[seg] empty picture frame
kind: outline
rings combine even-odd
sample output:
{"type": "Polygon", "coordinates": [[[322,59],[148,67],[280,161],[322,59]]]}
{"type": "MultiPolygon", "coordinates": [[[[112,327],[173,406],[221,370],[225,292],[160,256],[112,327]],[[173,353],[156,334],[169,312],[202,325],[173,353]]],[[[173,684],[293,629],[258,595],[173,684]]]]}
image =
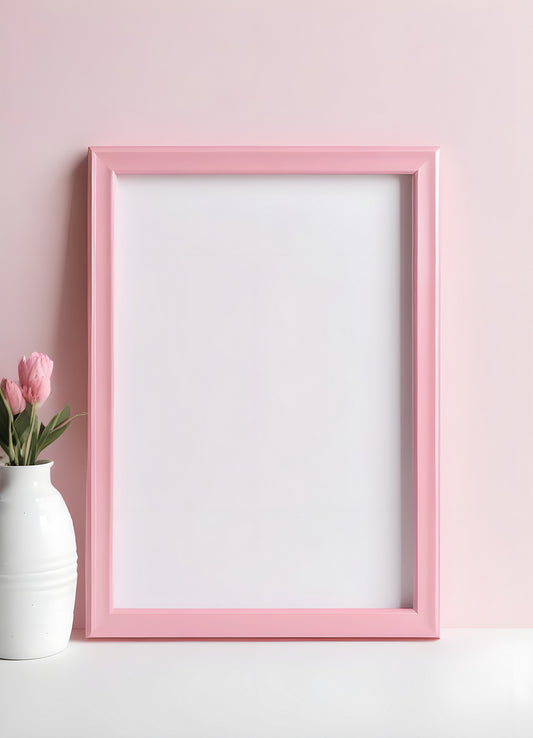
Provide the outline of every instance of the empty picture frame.
{"type": "Polygon", "coordinates": [[[438,149],[432,148],[257,148],[97,147],[89,149],[90,355],[90,420],[87,534],[87,636],[92,637],[243,638],[436,638],[439,633],[438,578],[438,293],[437,220],[438,149]]]}

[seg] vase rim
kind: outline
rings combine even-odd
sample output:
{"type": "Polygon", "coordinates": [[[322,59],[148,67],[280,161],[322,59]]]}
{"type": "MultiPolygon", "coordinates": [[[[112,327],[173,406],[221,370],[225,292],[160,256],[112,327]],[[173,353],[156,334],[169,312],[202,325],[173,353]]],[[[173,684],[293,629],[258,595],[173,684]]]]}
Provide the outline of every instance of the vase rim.
{"type": "Polygon", "coordinates": [[[0,464],[0,469],[26,469],[39,467],[42,468],[51,468],[55,462],[52,460],[44,460],[38,460],[35,464],[27,465],[12,465],[2,462],[0,464]]]}

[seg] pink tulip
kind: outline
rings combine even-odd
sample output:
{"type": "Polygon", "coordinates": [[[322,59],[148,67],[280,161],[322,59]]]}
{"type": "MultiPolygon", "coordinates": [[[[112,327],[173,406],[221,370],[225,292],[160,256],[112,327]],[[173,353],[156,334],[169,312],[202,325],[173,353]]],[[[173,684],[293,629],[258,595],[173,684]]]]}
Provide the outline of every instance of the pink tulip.
{"type": "Polygon", "coordinates": [[[4,397],[9,405],[13,414],[16,415],[23,411],[26,405],[25,401],[22,394],[21,389],[17,383],[10,379],[4,377],[0,384],[0,388],[4,397]]]}
{"type": "Polygon", "coordinates": [[[24,355],[21,359],[18,366],[19,379],[23,397],[30,404],[37,402],[41,404],[48,398],[51,390],[50,378],[53,370],[53,361],[45,354],[35,352],[27,359],[24,355]]]}

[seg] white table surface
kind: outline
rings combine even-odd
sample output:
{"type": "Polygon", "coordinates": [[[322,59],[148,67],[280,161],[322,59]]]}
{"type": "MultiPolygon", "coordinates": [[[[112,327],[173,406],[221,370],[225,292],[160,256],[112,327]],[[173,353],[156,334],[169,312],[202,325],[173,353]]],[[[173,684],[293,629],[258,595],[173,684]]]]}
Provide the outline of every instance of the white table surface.
{"type": "Polygon", "coordinates": [[[4,738],[62,737],[79,738],[190,736],[226,738],[339,737],[422,738],[531,738],[533,734],[533,629],[496,630],[484,629],[444,629],[440,641],[382,642],[193,642],[164,641],[86,641],[82,632],[75,631],[68,649],[56,656],[34,661],[0,661],[0,735],[4,738]]]}

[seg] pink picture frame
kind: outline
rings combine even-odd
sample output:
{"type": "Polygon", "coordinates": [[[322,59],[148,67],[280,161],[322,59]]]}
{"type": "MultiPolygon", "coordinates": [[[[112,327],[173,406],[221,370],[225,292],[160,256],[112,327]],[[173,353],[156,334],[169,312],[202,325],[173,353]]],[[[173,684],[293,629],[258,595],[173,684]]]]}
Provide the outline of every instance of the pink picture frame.
{"type": "Polygon", "coordinates": [[[438,148],[430,147],[93,147],[89,148],[89,331],[90,335],[89,396],[90,420],[88,456],[86,634],[90,638],[300,639],[439,638],[439,276],[438,243],[438,148]],[[413,431],[416,522],[416,566],[413,607],[374,609],[321,608],[303,609],[209,609],[120,608],[113,605],[113,368],[114,354],[113,315],[113,259],[115,191],[117,176],[129,174],[235,174],[404,174],[412,177],[412,225],[413,271],[412,275],[413,385],[413,431]]]}

